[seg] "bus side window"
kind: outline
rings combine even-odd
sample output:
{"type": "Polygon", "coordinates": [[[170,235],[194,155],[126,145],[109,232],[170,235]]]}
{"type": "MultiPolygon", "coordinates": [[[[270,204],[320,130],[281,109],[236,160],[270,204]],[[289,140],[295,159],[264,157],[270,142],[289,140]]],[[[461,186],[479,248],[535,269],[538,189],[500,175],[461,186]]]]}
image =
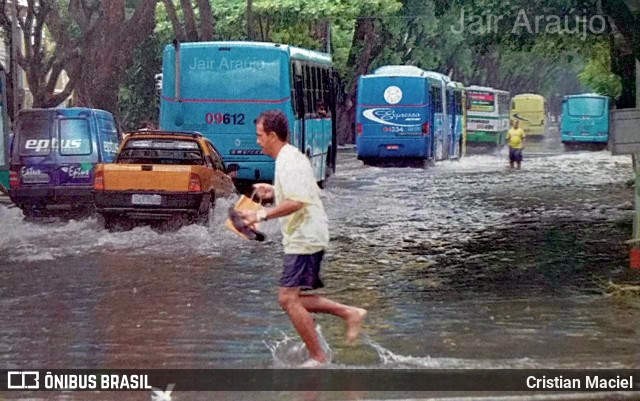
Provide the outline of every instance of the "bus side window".
{"type": "Polygon", "coordinates": [[[441,87],[437,86],[435,86],[435,102],[436,100],[435,107],[435,112],[438,113],[442,113],[443,111],[442,96],[441,87]]]}
{"type": "Polygon", "coordinates": [[[310,67],[306,64],[304,67],[304,77],[303,84],[304,82],[305,100],[306,98],[305,107],[305,115],[312,113],[314,112],[313,104],[312,83],[310,67]]]}
{"type": "Polygon", "coordinates": [[[327,108],[328,113],[330,113],[330,108],[331,91],[330,89],[331,81],[329,77],[329,73],[327,69],[326,68],[322,70],[323,82],[323,99],[326,106],[328,106],[328,110],[327,108]]]}
{"type": "Polygon", "coordinates": [[[434,111],[432,112],[436,112],[436,107],[435,90],[434,86],[430,86],[429,89],[429,93],[431,109],[434,111]]]}
{"type": "Polygon", "coordinates": [[[305,108],[305,97],[303,77],[303,67],[300,62],[296,60],[292,64],[292,70],[293,84],[292,90],[294,94],[293,100],[294,104],[295,115],[299,118],[304,118],[305,108]]]}
{"type": "Polygon", "coordinates": [[[298,98],[299,94],[296,91],[296,64],[293,60],[290,64],[290,78],[291,98],[294,115],[298,115],[299,112],[298,107],[298,98]]]}
{"type": "Polygon", "coordinates": [[[311,74],[311,91],[312,95],[311,100],[312,101],[311,108],[311,113],[316,114],[317,110],[318,89],[317,72],[317,67],[313,66],[310,68],[311,74]]]}

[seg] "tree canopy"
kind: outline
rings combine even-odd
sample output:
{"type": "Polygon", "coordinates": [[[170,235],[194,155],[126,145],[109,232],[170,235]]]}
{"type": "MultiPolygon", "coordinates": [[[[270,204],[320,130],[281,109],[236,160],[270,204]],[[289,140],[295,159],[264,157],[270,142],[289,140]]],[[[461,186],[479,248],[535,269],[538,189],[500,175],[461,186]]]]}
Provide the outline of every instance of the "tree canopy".
{"type": "MultiPolygon", "coordinates": [[[[185,41],[230,40],[253,40],[279,42],[331,52],[344,87],[345,96],[338,113],[344,142],[351,140],[357,77],[385,64],[407,64],[444,73],[465,85],[478,84],[509,90],[512,94],[531,92],[553,97],[584,91],[594,91],[616,98],[624,91],[616,69],[620,47],[637,55],[638,18],[622,0],[506,0],[337,0],[328,3],[305,0],[25,0],[28,6],[20,12],[18,22],[24,33],[24,48],[17,60],[25,71],[35,107],[53,107],[73,91],[76,104],[107,109],[116,113],[125,127],[133,128],[144,120],[157,120],[158,99],[153,76],[161,71],[162,48],[175,38],[185,41]],[[61,93],[54,93],[54,84],[63,68],[69,76],[69,83],[61,93]]],[[[0,23],[7,45],[11,39],[11,7],[3,0],[0,23]]]]}

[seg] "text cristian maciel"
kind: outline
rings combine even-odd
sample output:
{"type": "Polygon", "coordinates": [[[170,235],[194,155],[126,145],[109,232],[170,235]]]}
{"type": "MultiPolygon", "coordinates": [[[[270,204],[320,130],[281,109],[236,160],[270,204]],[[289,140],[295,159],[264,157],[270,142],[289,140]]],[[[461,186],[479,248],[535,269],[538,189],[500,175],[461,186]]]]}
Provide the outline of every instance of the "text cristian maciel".
{"type": "Polygon", "coordinates": [[[542,376],[541,378],[530,375],[527,379],[526,384],[529,389],[592,389],[615,390],[633,389],[633,376],[622,378],[619,375],[614,378],[602,378],[598,376],[587,376],[583,379],[573,378],[563,378],[563,376],[551,377],[542,376]]]}

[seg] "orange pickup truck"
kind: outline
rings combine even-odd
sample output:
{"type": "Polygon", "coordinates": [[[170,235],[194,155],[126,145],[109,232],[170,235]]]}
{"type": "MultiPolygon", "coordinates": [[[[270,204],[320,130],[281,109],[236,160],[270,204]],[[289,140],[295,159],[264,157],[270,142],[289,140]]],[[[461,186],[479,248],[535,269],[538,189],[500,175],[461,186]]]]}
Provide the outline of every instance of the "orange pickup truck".
{"type": "Polygon", "coordinates": [[[104,218],[105,228],[111,229],[120,224],[130,223],[133,219],[146,220],[184,218],[190,223],[207,224],[217,198],[231,195],[234,191],[233,182],[227,174],[221,157],[211,142],[198,133],[189,133],[143,130],[126,134],[113,163],[98,164],[94,175],[93,192],[96,211],[104,218]]]}

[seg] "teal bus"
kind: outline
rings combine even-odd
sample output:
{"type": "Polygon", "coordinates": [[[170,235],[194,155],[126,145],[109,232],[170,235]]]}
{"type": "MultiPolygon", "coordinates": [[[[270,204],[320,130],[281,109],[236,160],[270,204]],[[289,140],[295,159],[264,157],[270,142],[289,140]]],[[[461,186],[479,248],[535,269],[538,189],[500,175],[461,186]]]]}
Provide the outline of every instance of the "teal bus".
{"type": "Polygon", "coordinates": [[[1,184],[0,193],[4,193],[6,194],[9,187],[9,171],[10,157],[9,155],[11,143],[9,125],[9,118],[7,110],[6,76],[4,72],[0,72],[0,129],[2,130],[0,144],[0,186],[1,184]]]}
{"type": "Polygon", "coordinates": [[[229,173],[241,191],[256,182],[271,182],[274,177],[275,162],[262,152],[256,141],[254,121],[261,112],[272,109],[282,110],[288,117],[291,134],[290,142],[310,159],[317,181],[321,187],[335,170],[336,158],[336,80],[330,55],[293,46],[270,43],[232,41],[222,42],[175,43],[165,47],[163,55],[162,86],[160,109],[160,128],[166,130],[199,132],[212,141],[220,152],[229,173]]]}
{"type": "Polygon", "coordinates": [[[562,108],[561,131],[561,140],[566,150],[570,150],[578,148],[594,148],[598,150],[605,149],[608,143],[609,135],[609,97],[591,93],[584,94],[565,96],[563,99],[562,108]]]}

